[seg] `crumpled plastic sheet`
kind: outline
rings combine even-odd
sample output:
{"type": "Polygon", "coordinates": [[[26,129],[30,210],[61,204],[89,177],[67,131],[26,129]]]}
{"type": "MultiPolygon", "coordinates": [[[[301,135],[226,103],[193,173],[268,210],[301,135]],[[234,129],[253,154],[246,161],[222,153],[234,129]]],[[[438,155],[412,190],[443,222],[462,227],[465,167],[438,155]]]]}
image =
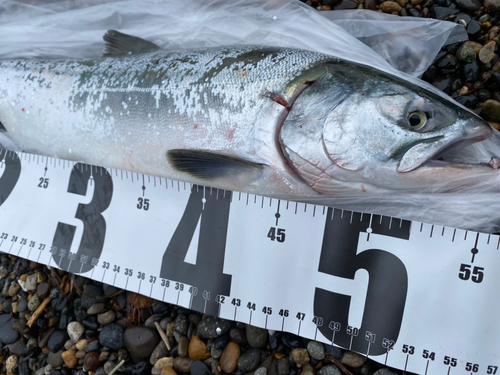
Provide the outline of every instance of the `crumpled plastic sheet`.
{"type": "MultiPolygon", "coordinates": [[[[276,0],[182,0],[144,0],[140,1],[88,0],[18,1],[0,0],[0,58],[88,58],[101,56],[104,51],[102,36],[106,30],[113,29],[150,40],[163,48],[184,49],[205,46],[252,44],[300,48],[328,54],[347,60],[367,64],[426,88],[447,100],[452,99],[431,85],[416,78],[423,73],[444,44],[466,39],[466,32],[454,23],[442,21],[397,17],[369,11],[348,11],[318,12],[298,1],[276,0]]],[[[452,227],[491,232],[500,231],[500,200],[496,199],[498,174],[493,171],[488,180],[477,178],[477,185],[452,193],[433,193],[376,195],[356,194],[344,198],[302,197],[301,200],[355,210],[382,214],[452,227]]],[[[499,136],[496,131],[490,139],[468,147],[456,157],[463,161],[480,159],[487,162],[492,155],[500,155],[499,136]]]]}

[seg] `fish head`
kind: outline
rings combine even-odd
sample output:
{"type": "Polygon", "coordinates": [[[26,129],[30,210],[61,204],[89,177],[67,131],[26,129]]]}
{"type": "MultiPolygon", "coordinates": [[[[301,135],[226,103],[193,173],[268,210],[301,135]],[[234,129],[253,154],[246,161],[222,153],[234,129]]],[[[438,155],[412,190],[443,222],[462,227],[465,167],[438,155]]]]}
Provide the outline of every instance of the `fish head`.
{"type": "Polygon", "coordinates": [[[364,191],[376,191],[399,190],[410,192],[437,191],[441,192],[455,190],[469,184],[477,183],[478,172],[492,175],[496,171],[487,164],[489,160],[478,160],[477,165],[446,161],[446,154],[487,138],[491,135],[493,130],[484,120],[452,100],[448,100],[426,89],[367,67],[345,64],[336,64],[314,84],[304,90],[296,100],[280,130],[280,146],[288,162],[299,176],[320,194],[336,195],[338,190],[348,188],[364,191]]]}

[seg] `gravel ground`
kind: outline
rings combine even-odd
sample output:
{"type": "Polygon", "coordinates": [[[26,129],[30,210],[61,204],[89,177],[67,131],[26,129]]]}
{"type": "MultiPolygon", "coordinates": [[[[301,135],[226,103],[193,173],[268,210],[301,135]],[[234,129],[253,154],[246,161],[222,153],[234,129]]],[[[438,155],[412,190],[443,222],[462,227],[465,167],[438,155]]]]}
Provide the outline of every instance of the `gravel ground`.
{"type": "MultiPolygon", "coordinates": [[[[79,375],[86,373],[100,375],[116,373],[166,375],[185,374],[202,375],[227,373],[265,375],[306,375],[373,374],[380,375],[401,374],[401,371],[384,367],[360,355],[286,333],[274,332],[205,315],[76,276],[16,257],[0,253],[0,374],[79,375]]],[[[368,9],[405,16],[438,18],[460,23],[466,27],[470,41],[447,46],[438,56],[423,78],[476,112],[499,130],[500,126],[500,64],[496,53],[500,39],[499,15],[500,0],[400,0],[394,1],[362,0],[311,0],[306,2],[318,10],[345,9],[368,9]]]]}

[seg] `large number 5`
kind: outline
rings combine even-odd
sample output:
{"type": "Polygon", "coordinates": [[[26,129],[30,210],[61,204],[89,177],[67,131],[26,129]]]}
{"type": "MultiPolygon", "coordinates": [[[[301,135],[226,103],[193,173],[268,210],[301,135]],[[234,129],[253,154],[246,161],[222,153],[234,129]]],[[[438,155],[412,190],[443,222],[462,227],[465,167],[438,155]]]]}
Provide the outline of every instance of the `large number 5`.
{"type": "MultiPolygon", "coordinates": [[[[349,325],[348,321],[351,297],[322,289],[316,288],[314,300],[314,316],[321,316],[329,321],[340,322],[343,328],[335,333],[334,342],[339,346],[363,353],[367,353],[369,341],[365,339],[365,332],[374,333],[376,338],[374,343],[370,343],[369,355],[382,355],[388,350],[381,345],[384,338],[396,342],[400,330],[406,299],[408,279],[406,269],[402,261],[394,255],[386,251],[375,249],[366,250],[357,255],[359,232],[365,232],[370,225],[370,215],[356,213],[344,212],[343,216],[341,210],[329,208],[325,228],[319,268],[319,272],[353,280],[357,269],[365,269],[369,274],[368,287],[361,327],[359,329],[360,334],[356,336],[349,335],[346,329],[349,325]]],[[[393,219],[392,225],[388,225],[390,218],[373,215],[371,228],[373,233],[381,234],[403,239],[409,239],[410,222],[393,219]]],[[[333,333],[328,326],[318,327],[325,337],[332,337],[333,333]]]]}
{"type": "MultiPolygon", "coordinates": [[[[81,259],[81,255],[88,257],[85,259],[99,258],[101,254],[104,244],[106,229],[106,223],[101,213],[107,209],[111,201],[113,190],[113,185],[111,177],[105,168],[98,167],[77,163],[72,170],[69,181],[68,192],[85,196],[87,192],[87,187],[89,180],[92,180],[94,185],[94,193],[91,202],[87,204],[79,204],[74,216],[83,222],[84,228],[76,259],[81,259]]],[[[53,246],[62,249],[70,250],[73,241],[76,228],[75,226],[59,222],[53,240],[53,246]]],[[[72,260],[67,257],[61,257],[57,253],[52,256],[56,262],[61,268],[73,273],[86,272],[92,269],[92,265],[87,263],[83,264],[72,260]]]]}

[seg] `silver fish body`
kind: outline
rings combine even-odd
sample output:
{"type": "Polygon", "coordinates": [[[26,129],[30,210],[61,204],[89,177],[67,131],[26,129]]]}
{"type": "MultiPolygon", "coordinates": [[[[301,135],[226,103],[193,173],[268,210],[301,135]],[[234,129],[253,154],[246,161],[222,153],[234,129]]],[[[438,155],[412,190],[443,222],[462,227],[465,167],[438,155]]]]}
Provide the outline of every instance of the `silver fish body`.
{"type": "Polygon", "coordinates": [[[412,193],[454,191],[477,181],[478,176],[491,179],[497,173],[487,164],[469,165],[444,162],[441,156],[453,148],[488,138],[493,130],[474,114],[423,89],[369,67],[353,64],[319,53],[283,48],[242,46],[181,51],[154,50],[92,60],[63,61],[59,60],[38,61],[18,60],[0,61],[0,120],[12,140],[22,148],[73,160],[223,188],[290,198],[355,196],[366,192],[381,193],[396,191],[412,193]]]}

